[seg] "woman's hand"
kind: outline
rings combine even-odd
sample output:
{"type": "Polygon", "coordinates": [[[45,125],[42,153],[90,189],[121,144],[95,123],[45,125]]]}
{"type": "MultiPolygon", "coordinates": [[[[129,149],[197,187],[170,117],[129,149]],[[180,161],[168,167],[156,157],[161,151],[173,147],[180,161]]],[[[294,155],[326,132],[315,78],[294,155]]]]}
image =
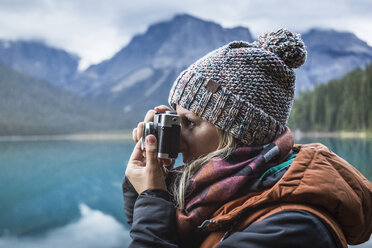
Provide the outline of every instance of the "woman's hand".
{"type": "Polygon", "coordinates": [[[157,143],[155,135],[148,135],[146,138],[146,155],[145,159],[142,155],[141,144],[141,140],[137,142],[127,166],[125,174],[137,192],[139,194],[148,189],[158,189],[167,190],[165,182],[165,178],[163,166],[161,162],[157,157],[157,143]]]}
{"type": "MultiPolygon", "coordinates": [[[[139,123],[138,123],[137,127],[133,129],[132,136],[133,140],[136,142],[140,141],[142,138],[142,134],[145,122],[153,122],[155,114],[156,113],[163,113],[171,110],[170,108],[164,105],[159,105],[154,108],[154,110],[149,110],[145,116],[144,121],[139,123]]],[[[173,161],[170,159],[162,159],[158,161],[161,163],[165,166],[165,172],[166,174],[166,170],[170,168],[173,164],[173,161]]],[[[143,152],[144,157],[145,156],[145,152],[143,152]]]]}

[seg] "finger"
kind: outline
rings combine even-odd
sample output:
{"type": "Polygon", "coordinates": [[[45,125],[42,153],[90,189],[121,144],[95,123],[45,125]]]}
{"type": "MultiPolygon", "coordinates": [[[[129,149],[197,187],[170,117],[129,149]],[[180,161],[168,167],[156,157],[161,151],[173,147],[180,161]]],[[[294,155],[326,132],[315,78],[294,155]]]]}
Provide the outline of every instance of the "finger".
{"type": "Polygon", "coordinates": [[[131,155],[129,162],[140,161],[142,161],[143,156],[142,155],[141,144],[141,140],[139,140],[136,144],[131,155]]]}
{"type": "Polygon", "coordinates": [[[137,142],[142,139],[143,130],[144,126],[144,124],[145,123],[141,122],[139,123],[138,124],[136,134],[136,139],[135,141],[137,142]]]}
{"type": "Polygon", "coordinates": [[[137,136],[137,128],[134,128],[132,132],[132,138],[136,143],[138,141],[137,136]]]}
{"type": "Polygon", "coordinates": [[[146,167],[148,167],[151,169],[155,168],[156,166],[158,169],[157,150],[157,141],[155,136],[153,135],[150,135],[146,136],[146,167]]]}
{"type": "Polygon", "coordinates": [[[160,106],[156,106],[154,109],[155,111],[159,113],[163,113],[167,111],[170,111],[171,110],[168,106],[164,105],[158,105],[160,106]]]}
{"type": "Polygon", "coordinates": [[[167,190],[167,189],[164,177],[164,173],[162,168],[163,167],[158,164],[157,153],[157,141],[155,136],[153,135],[148,135],[146,138],[146,177],[147,179],[145,183],[146,187],[144,188],[149,189],[158,189],[167,190]]]}
{"type": "Polygon", "coordinates": [[[149,110],[146,114],[144,120],[144,122],[152,122],[154,118],[156,111],[154,110],[149,110]]]}

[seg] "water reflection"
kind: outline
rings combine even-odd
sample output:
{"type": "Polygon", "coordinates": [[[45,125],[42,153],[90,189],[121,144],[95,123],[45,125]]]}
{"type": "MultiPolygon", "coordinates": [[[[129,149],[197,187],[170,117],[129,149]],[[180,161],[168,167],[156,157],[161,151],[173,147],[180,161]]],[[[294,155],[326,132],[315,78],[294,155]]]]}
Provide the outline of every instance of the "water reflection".
{"type": "Polygon", "coordinates": [[[124,172],[125,162],[128,158],[132,144],[127,142],[64,142],[32,142],[0,143],[0,235],[14,235],[30,236],[43,234],[52,228],[61,227],[72,222],[77,221],[80,217],[79,205],[81,201],[91,208],[112,216],[127,229],[123,212],[123,202],[121,190],[121,182],[124,172]]]}
{"type": "MultiPolygon", "coordinates": [[[[133,142],[106,141],[102,142],[43,141],[33,141],[25,142],[0,142],[0,247],[55,247],[126,247],[129,240],[129,230],[123,211],[123,200],[121,190],[121,181],[124,173],[126,161],[128,160],[133,147],[133,142]]],[[[372,159],[372,140],[348,139],[344,140],[336,139],[302,139],[295,142],[299,143],[322,142],[358,169],[370,180],[372,179],[372,167],[369,163],[372,159]]],[[[372,241],[358,247],[372,247],[372,241]]],[[[181,164],[181,158],[179,158],[177,164],[181,164]]]]}
{"type": "Polygon", "coordinates": [[[44,248],[58,248],[73,247],[88,248],[117,247],[128,247],[130,238],[127,231],[122,224],[117,221],[111,216],[96,210],[93,210],[84,204],[80,204],[79,207],[81,218],[76,221],[59,228],[52,229],[44,234],[30,237],[6,237],[0,238],[0,247],[35,248],[33,247],[44,248]]]}

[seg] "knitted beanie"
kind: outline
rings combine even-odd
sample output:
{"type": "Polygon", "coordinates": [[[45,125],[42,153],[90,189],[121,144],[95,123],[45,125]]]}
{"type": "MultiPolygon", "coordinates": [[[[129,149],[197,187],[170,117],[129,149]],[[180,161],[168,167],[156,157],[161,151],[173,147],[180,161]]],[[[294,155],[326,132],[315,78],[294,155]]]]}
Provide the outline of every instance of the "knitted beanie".
{"type": "Polygon", "coordinates": [[[228,132],[246,145],[262,145],[272,141],[285,131],[291,108],[294,100],[295,76],[293,68],[297,68],[305,62],[306,56],[306,48],[299,34],[296,34],[284,29],[279,29],[278,31],[265,34],[259,37],[258,41],[251,43],[240,41],[234,41],[209,53],[197,61],[179,75],[172,87],[169,97],[169,104],[174,108],[179,105],[205,120],[228,132]]]}

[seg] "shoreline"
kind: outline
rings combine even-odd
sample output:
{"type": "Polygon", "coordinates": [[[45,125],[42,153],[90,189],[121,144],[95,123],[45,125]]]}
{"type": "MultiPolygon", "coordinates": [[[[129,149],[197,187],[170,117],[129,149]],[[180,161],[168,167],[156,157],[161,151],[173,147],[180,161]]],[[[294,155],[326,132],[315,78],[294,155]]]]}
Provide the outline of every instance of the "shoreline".
{"type": "Polygon", "coordinates": [[[132,134],[129,132],[121,132],[119,133],[84,133],[68,134],[34,135],[20,135],[0,136],[0,142],[6,142],[29,141],[119,141],[132,140],[132,134]]]}
{"type": "Polygon", "coordinates": [[[310,138],[330,138],[351,139],[353,138],[358,139],[365,139],[372,138],[372,132],[368,132],[362,131],[358,132],[358,131],[354,132],[350,131],[327,132],[321,132],[315,131],[305,132],[298,130],[293,130],[292,132],[295,139],[310,138]]]}
{"type": "MultiPolygon", "coordinates": [[[[37,135],[18,135],[0,136],[0,142],[6,142],[29,141],[121,141],[132,140],[132,135],[131,131],[122,131],[124,132],[92,133],[86,133],[64,134],[37,135]]],[[[361,139],[367,139],[372,138],[372,132],[348,132],[344,131],[338,132],[303,132],[299,130],[293,130],[292,132],[295,140],[305,138],[333,138],[348,139],[352,138],[361,139]]]]}

